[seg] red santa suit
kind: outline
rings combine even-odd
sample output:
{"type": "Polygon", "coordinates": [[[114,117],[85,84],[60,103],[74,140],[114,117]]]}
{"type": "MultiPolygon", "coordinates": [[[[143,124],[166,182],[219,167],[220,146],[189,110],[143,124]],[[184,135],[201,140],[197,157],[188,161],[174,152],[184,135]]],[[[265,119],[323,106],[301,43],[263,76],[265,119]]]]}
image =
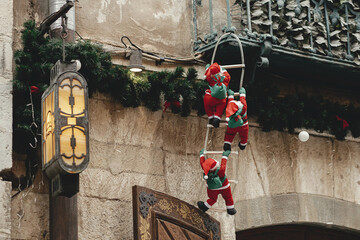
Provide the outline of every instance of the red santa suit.
{"type": "Polygon", "coordinates": [[[240,139],[239,146],[241,150],[245,149],[248,139],[248,133],[249,129],[247,115],[247,111],[246,92],[244,88],[241,88],[239,92],[240,94],[240,100],[230,100],[226,108],[226,119],[228,124],[224,139],[224,150],[231,150],[231,145],[233,140],[238,132],[240,139]]]}
{"type": "Polygon", "coordinates": [[[200,154],[200,164],[204,172],[204,177],[207,181],[207,194],[209,198],[206,202],[202,202],[206,207],[204,211],[208,209],[217,202],[218,195],[221,194],[225,201],[227,210],[229,214],[234,214],[237,212],[234,208],[234,203],[229,182],[227,178],[225,173],[228,156],[231,152],[229,150],[228,153],[222,155],[221,165],[215,160],[211,158],[205,159],[204,154],[200,154]],[[210,175],[217,175],[222,183],[218,186],[215,185],[209,182],[211,177],[210,175]]]}
{"type": "Polygon", "coordinates": [[[206,68],[204,79],[208,82],[209,88],[205,91],[204,102],[204,106],[206,114],[208,115],[209,123],[212,124],[212,120],[216,119],[215,121],[219,123],[226,106],[226,99],[227,95],[226,90],[231,78],[228,72],[224,69],[220,67],[217,63],[213,63],[213,64],[206,68]],[[225,90],[225,94],[217,94],[213,92],[217,89],[222,85],[225,90]]]}

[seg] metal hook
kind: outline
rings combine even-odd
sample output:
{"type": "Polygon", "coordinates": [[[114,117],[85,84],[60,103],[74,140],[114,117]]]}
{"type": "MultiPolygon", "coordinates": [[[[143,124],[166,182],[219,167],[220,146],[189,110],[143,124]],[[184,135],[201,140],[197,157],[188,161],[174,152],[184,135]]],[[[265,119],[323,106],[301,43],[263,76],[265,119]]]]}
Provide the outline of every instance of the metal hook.
{"type": "Polygon", "coordinates": [[[131,48],[129,47],[124,43],[123,39],[125,38],[130,42],[131,46],[132,46],[136,48],[141,51],[142,51],[139,47],[132,43],[130,39],[128,38],[130,37],[124,36],[121,37],[121,42],[124,44],[125,48],[131,48]]]}

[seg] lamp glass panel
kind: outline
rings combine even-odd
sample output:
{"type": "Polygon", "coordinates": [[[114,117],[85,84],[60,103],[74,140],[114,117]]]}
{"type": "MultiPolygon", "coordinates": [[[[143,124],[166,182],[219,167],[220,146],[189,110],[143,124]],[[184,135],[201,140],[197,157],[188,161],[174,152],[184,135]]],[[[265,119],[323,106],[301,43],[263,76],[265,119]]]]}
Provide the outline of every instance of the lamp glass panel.
{"type": "Polygon", "coordinates": [[[73,79],[72,86],[73,86],[72,91],[75,100],[74,103],[73,114],[80,114],[84,112],[85,110],[85,91],[80,81],[73,79]]]}
{"type": "Polygon", "coordinates": [[[44,165],[51,161],[55,154],[55,136],[54,129],[55,131],[54,109],[54,91],[52,91],[45,99],[43,102],[43,113],[42,117],[43,125],[43,163],[44,165]]]}
{"type": "Polygon", "coordinates": [[[80,81],[76,79],[65,79],[60,83],[59,88],[59,108],[60,108],[62,112],[61,114],[67,114],[72,115],[70,114],[76,115],[80,114],[84,115],[85,107],[85,91],[80,81]]]}
{"type": "Polygon", "coordinates": [[[60,154],[64,162],[69,165],[73,165],[77,166],[83,162],[85,158],[87,152],[86,145],[86,140],[85,129],[79,126],[75,126],[71,127],[70,126],[66,126],[61,129],[60,140],[60,154]]]}
{"type": "Polygon", "coordinates": [[[59,102],[59,107],[62,113],[71,114],[72,112],[71,106],[69,102],[69,98],[71,94],[71,86],[70,79],[65,79],[60,83],[58,92],[59,102]]]}

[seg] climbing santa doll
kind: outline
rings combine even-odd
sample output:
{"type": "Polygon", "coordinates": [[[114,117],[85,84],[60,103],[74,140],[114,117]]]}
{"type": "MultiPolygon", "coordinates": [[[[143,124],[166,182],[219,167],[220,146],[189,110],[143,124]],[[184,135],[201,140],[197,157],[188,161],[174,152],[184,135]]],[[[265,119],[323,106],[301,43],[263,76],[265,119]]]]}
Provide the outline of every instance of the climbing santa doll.
{"type": "Polygon", "coordinates": [[[226,114],[227,128],[224,139],[224,151],[231,150],[231,145],[236,134],[239,133],[240,141],[238,145],[241,150],[244,150],[247,144],[248,138],[248,133],[249,129],[247,115],[247,111],[246,92],[244,88],[242,87],[239,92],[240,96],[240,100],[235,100],[233,99],[228,102],[226,109],[226,114]]]}
{"type": "MultiPolygon", "coordinates": [[[[213,125],[215,128],[219,127],[220,122],[221,118],[226,106],[226,99],[229,93],[229,95],[234,92],[230,91],[228,93],[228,86],[231,78],[228,72],[216,63],[211,64],[213,65],[207,65],[204,77],[208,84],[210,88],[205,91],[204,102],[204,108],[209,120],[209,124],[213,125]]],[[[229,96],[229,98],[233,98],[233,96],[229,96]]]]}
{"type": "Polygon", "coordinates": [[[208,200],[205,202],[199,200],[197,204],[200,209],[205,212],[210,208],[217,202],[218,195],[221,194],[226,204],[227,213],[230,215],[236,214],[236,210],[234,207],[234,203],[233,199],[230,185],[225,173],[227,161],[230,151],[224,151],[221,160],[221,164],[216,160],[211,158],[205,159],[204,152],[204,148],[200,152],[200,164],[204,172],[204,178],[207,184],[207,190],[208,200]]]}

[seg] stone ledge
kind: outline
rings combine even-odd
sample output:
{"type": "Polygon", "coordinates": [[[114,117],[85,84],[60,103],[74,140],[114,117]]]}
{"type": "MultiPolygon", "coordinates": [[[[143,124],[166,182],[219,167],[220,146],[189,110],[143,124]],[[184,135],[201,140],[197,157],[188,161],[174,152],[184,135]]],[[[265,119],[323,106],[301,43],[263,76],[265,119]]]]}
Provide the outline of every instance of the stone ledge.
{"type": "Polygon", "coordinates": [[[326,224],[327,226],[336,228],[341,227],[356,230],[360,230],[360,224],[359,220],[360,212],[360,205],[358,204],[320,195],[306,194],[286,194],[267,197],[262,197],[254,199],[246,200],[235,203],[235,206],[239,214],[236,215],[235,221],[237,231],[257,227],[273,225],[286,224],[303,223],[326,224]]]}

